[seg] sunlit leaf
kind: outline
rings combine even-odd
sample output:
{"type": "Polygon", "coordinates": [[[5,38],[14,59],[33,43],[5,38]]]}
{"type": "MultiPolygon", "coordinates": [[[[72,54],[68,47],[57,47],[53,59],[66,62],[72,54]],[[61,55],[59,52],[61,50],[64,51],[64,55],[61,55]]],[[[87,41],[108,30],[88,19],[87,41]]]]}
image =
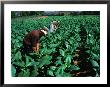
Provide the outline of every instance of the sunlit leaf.
{"type": "Polygon", "coordinates": [[[47,70],[47,75],[54,76],[53,71],[51,70],[47,70]]]}
{"type": "Polygon", "coordinates": [[[13,77],[15,76],[16,72],[16,68],[12,65],[11,66],[11,73],[13,77]]]}
{"type": "Polygon", "coordinates": [[[64,56],[65,56],[65,52],[61,49],[59,50],[61,55],[64,56]]]}

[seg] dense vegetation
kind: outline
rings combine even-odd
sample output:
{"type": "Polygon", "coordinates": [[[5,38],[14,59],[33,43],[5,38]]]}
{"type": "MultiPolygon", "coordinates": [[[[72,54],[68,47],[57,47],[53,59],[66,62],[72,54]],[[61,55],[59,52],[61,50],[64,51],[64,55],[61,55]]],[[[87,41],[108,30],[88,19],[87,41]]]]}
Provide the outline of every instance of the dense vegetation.
{"type": "Polygon", "coordinates": [[[70,15],[68,16],[72,15],[70,16],[81,15],[100,15],[100,12],[98,11],[12,11],[11,14],[11,18],[13,18],[25,16],[65,16],[70,15]]]}
{"type": "Polygon", "coordinates": [[[87,16],[52,16],[37,18],[39,17],[29,18],[18,18],[12,19],[11,24],[11,61],[12,69],[11,67],[12,76],[21,77],[36,77],[34,76],[44,77],[44,76],[48,77],[52,76],[53,77],[66,77],[85,76],[100,76],[100,17],[98,16],[90,16],[85,15],[87,16]],[[34,29],[38,29],[43,27],[44,26],[49,26],[49,25],[52,20],[60,21],[59,27],[58,28],[56,32],[50,33],[48,35],[44,36],[40,39],[40,48],[39,53],[33,53],[23,54],[22,49],[21,51],[22,46],[23,38],[27,33],[34,29]]]}

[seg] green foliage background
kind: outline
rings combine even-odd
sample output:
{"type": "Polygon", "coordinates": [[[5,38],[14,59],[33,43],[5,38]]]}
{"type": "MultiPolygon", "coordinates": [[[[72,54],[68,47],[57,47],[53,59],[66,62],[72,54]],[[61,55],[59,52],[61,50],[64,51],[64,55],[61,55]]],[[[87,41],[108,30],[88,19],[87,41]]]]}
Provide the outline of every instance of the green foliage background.
{"type": "Polygon", "coordinates": [[[51,77],[49,76],[56,77],[71,77],[75,76],[75,73],[78,72],[85,70],[94,71],[95,73],[95,75],[88,75],[91,76],[100,76],[100,18],[97,14],[97,16],[93,15],[85,15],[87,16],[81,15],[83,16],[49,16],[45,18],[32,17],[24,18],[26,17],[16,18],[11,20],[11,65],[12,65],[11,69],[12,76],[17,77],[37,77],[35,76],[44,77],[42,76],[51,77]],[[59,21],[60,21],[59,27],[58,28],[56,32],[50,33],[46,36],[43,36],[40,40],[40,50],[38,54],[34,53],[30,53],[28,54],[22,55],[21,50],[23,39],[25,35],[29,32],[34,29],[38,29],[43,27],[44,26],[49,26],[50,22],[54,20],[59,21]],[[89,68],[85,68],[79,65],[75,65],[73,62],[73,61],[76,57],[75,58],[76,52],[76,50],[80,50],[81,52],[80,56],[79,54],[79,59],[82,60],[84,66],[90,64],[89,68]]]}

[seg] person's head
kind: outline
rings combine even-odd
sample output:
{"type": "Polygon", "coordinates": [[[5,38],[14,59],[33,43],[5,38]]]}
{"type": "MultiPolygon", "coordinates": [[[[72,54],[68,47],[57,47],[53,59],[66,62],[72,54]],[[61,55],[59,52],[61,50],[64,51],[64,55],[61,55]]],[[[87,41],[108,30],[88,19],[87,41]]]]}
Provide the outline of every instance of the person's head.
{"type": "Polygon", "coordinates": [[[59,21],[52,21],[51,24],[53,24],[54,28],[57,29],[59,25],[59,21]]]}

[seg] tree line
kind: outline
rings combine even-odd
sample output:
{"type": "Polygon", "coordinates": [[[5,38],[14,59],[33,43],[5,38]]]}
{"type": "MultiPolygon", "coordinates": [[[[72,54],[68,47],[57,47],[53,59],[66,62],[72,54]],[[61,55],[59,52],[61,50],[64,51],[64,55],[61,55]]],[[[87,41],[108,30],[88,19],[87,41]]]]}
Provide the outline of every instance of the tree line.
{"type": "Polygon", "coordinates": [[[25,16],[35,16],[33,15],[38,16],[66,16],[71,15],[69,16],[82,15],[100,15],[100,11],[12,11],[11,14],[11,18],[13,18],[25,16]]]}

